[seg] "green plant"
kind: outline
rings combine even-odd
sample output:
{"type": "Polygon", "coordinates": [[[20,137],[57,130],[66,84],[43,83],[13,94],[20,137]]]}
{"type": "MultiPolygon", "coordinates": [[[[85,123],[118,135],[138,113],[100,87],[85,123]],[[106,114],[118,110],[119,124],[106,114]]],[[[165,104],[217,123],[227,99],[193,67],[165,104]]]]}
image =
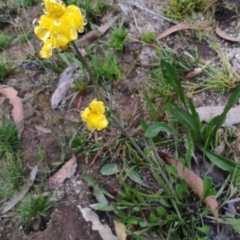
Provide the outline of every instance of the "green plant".
{"type": "Polygon", "coordinates": [[[114,50],[119,51],[123,51],[123,50],[125,46],[128,34],[128,33],[124,28],[124,23],[123,20],[119,26],[114,28],[111,33],[110,39],[110,43],[109,44],[114,50]]]}
{"type": "Polygon", "coordinates": [[[239,168],[237,164],[229,159],[219,155],[211,151],[213,144],[215,140],[217,131],[223,124],[225,120],[227,114],[230,109],[235,105],[238,100],[240,96],[240,85],[237,87],[229,99],[222,113],[214,118],[208,122],[205,126],[201,124],[198,114],[192,102],[190,101],[187,103],[184,92],[182,88],[181,83],[175,70],[170,63],[163,60],[162,59],[161,64],[163,75],[178,95],[180,100],[184,107],[185,108],[180,107],[174,103],[168,103],[167,107],[167,111],[183,126],[190,135],[195,146],[206,155],[213,164],[226,171],[232,172],[239,168]]]}
{"type": "Polygon", "coordinates": [[[30,6],[34,4],[39,2],[39,0],[15,0],[15,3],[20,7],[30,6]]]}
{"type": "Polygon", "coordinates": [[[4,50],[9,46],[10,42],[10,37],[8,35],[4,34],[0,34],[0,50],[4,50]]]}
{"type": "Polygon", "coordinates": [[[85,0],[79,4],[80,7],[86,11],[86,15],[89,22],[95,21],[99,18],[103,17],[110,8],[110,6],[107,2],[106,0],[85,0]]]}
{"type": "Polygon", "coordinates": [[[147,43],[154,43],[155,41],[155,36],[154,32],[148,31],[150,32],[143,33],[141,36],[141,40],[147,43]]]}
{"type": "Polygon", "coordinates": [[[87,157],[90,156],[98,151],[101,145],[97,143],[94,141],[89,140],[86,135],[82,134],[83,133],[79,134],[78,132],[74,132],[71,137],[66,137],[63,139],[65,144],[67,148],[77,156],[87,157]]]}
{"type": "Polygon", "coordinates": [[[185,15],[191,14],[195,11],[203,11],[206,9],[207,5],[207,0],[195,0],[191,1],[185,0],[180,1],[176,0],[170,0],[169,3],[169,9],[166,11],[166,15],[174,19],[178,20],[182,20],[185,15]]]}
{"type": "Polygon", "coordinates": [[[20,43],[24,43],[30,40],[31,38],[31,32],[25,32],[27,33],[23,33],[18,36],[18,39],[20,43]]]}
{"type": "Polygon", "coordinates": [[[7,158],[5,159],[11,158],[13,157],[17,148],[19,142],[17,129],[15,125],[11,122],[7,121],[0,123],[0,159],[7,158]]]}
{"type": "Polygon", "coordinates": [[[148,235],[155,236],[155,239],[183,239],[184,236],[187,239],[196,239],[204,234],[197,230],[205,227],[207,233],[207,227],[202,222],[204,209],[200,204],[194,205],[194,211],[186,202],[190,195],[186,185],[185,181],[178,176],[176,170],[173,166],[165,166],[169,167],[168,174],[169,172],[168,181],[170,182],[165,182],[159,175],[160,170],[164,167],[149,154],[149,161],[141,159],[140,164],[137,163],[135,154],[131,154],[128,158],[129,159],[117,164],[115,163],[106,164],[99,171],[105,176],[116,175],[121,187],[118,191],[118,196],[114,196],[107,191],[97,180],[85,175],[81,177],[93,188],[93,193],[97,201],[96,203],[90,205],[90,207],[98,211],[114,212],[117,217],[126,227],[127,234],[135,239],[146,239],[148,235]],[[146,173],[147,170],[149,179],[144,178],[142,173],[146,173]],[[168,231],[161,231],[167,227],[168,231]],[[156,190],[161,188],[161,192],[156,190]]]}
{"type": "Polygon", "coordinates": [[[17,157],[16,159],[12,159],[4,162],[3,161],[1,162],[0,175],[0,198],[4,199],[8,199],[12,197],[15,194],[22,189],[23,186],[25,186],[26,180],[26,174],[21,162],[21,160],[17,157]]]}
{"type": "Polygon", "coordinates": [[[0,63],[0,81],[3,80],[3,79],[6,75],[7,71],[7,67],[5,63],[0,63]]]}
{"type": "Polygon", "coordinates": [[[16,215],[20,218],[24,225],[24,228],[28,230],[33,222],[37,217],[40,217],[46,220],[46,219],[48,215],[48,210],[54,206],[54,203],[52,202],[47,198],[43,196],[39,195],[31,194],[29,194],[23,198],[20,205],[17,209],[18,215],[16,215]]]}
{"type": "Polygon", "coordinates": [[[83,82],[84,81],[74,79],[74,88],[79,92],[83,92],[85,90],[85,86],[83,82]]]}
{"type": "Polygon", "coordinates": [[[94,56],[95,57],[91,59],[91,69],[93,73],[98,81],[102,78],[104,79],[104,78],[111,81],[117,79],[121,79],[123,78],[123,74],[120,69],[119,70],[118,63],[116,57],[113,53],[109,52],[107,53],[105,53],[105,55],[104,60],[102,57],[94,56]]]}
{"type": "Polygon", "coordinates": [[[199,82],[201,86],[201,89],[212,89],[216,90],[229,89],[236,87],[239,81],[239,77],[235,71],[233,70],[228,58],[227,54],[224,54],[222,51],[219,55],[220,59],[220,64],[221,68],[210,66],[212,65],[207,65],[204,70],[208,77],[206,78],[201,78],[200,77],[199,82]]]}

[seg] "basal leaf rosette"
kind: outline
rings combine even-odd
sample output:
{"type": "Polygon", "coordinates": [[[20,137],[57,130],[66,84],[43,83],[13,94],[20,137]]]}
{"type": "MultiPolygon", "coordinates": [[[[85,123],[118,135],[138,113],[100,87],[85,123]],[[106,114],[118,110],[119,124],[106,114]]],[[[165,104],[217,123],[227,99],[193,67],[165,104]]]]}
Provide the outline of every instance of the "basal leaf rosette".
{"type": "Polygon", "coordinates": [[[78,32],[80,33],[84,31],[84,27],[87,23],[85,16],[85,11],[74,5],[70,5],[66,7],[64,3],[60,0],[44,0],[43,2],[44,10],[44,14],[40,18],[33,21],[33,25],[35,26],[34,31],[38,38],[43,41],[42,50],[41,48],[40,55],[43,58],[47,58],[51,57],[53,48],[62,48],[67,45],[71,41],[76,40],[78,36],[78,32]]]}
{"type": "Polygon", "coordinates": [[[80,113],[80,115],[83,121],[85,121],[87,124],[88,130],[92,131],[96,129],[99,131],[100,131],[107,127],[108,126],[108,122],[106,117],[105,114],[105,107],[102,101],[98,101],[95,99],[94,99],[85,110],[80,113]]]}

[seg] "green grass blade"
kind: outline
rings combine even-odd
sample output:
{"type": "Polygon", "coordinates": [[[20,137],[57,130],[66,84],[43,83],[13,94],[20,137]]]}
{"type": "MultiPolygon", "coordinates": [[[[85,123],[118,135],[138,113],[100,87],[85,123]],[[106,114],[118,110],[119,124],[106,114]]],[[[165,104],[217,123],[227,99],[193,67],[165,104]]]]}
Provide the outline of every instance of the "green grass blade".
{"type": "Polygon", "coordinates": [[[240,166],[235,162],[223,156],[221,156],[208,150],[205,150],[201,149],[210,161],[219,168],[225,171],[229,172],[233,172],[237,170],[238,171],[240,170],[240,166]]]}
{"type": "Polygon", "coordinates": [[[144,94],[144,98],[146,102],[148,108],[150,112],[151,118],[156,121],[157,119],[157,112],[154,106],[154,105],[151,100],[149,96],[146,92],[142,93],[144,94]]]}
{"type": "Polygon", "coordinates": [[[213,118],[206,126],[203,131],[203,138],[207,140],[205,143],[205,148],[207,148],[212,141],[215,136],[216,132],[223,124],[226,118],[226,116],[229,111],[237,102],[240,97],[240,83],[238,86],[230,97],[222,113],[222,114],[219,115],[213,118]]]}
{"type": "Polygon", "coordinates": [[[198,123],[192,115],[186,110],[180,108],[174,104],[172,103],[168,103],[166,107],[167,111],[178,121],[188,130],[189,129],[191,133],[192,138],[196,140],[201,141],[201,131],[200,131],[198,123]]]}
{"type": "Polygon", "coordinates": [[[177,73],[175,69],[171,64],[166,61],[162,59],[161,62],[161,66],[162,72],[164,77],[167,81],[172,87],[175,90],[183,104],[187,110],[185,99],[184,92],[182,88],[180,80],[177,73]]]}

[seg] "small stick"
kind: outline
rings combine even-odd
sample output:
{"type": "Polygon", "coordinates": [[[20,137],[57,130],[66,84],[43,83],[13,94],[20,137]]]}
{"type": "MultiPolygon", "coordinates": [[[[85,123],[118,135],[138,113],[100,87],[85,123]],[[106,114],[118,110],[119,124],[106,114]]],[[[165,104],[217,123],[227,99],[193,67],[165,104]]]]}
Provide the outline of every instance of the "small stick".
{"type": "Polygon", "coordinates": [[[141,10],[147,11],[146,12],[151,14],[161,19],[163,19],[170,22],[177,24],[177,22],[173,20],[163,16],[159,14],[144,7],[143,7],[140,5],[134,2],[135,3],[127,1],[127,3],[140,9],[141,10]]]}

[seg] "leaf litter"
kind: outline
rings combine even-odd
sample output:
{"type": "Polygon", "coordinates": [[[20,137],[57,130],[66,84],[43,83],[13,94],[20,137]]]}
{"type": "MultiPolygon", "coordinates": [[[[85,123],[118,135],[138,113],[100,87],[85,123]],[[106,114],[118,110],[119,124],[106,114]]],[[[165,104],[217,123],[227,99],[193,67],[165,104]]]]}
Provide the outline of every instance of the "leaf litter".
{"type": "Polygon", "coordinates": [[[1,94],[6,98],[8,99],[10,104],[13,106],[12,111],[12,116],[15,124],[16,124],[18,131],[19,136],[20,136],[24,129],[24,121],[23,123],[24,117],[24,110],[23,108],[22,99],[16,95],[18,95],[18,93],[14,88],[3,85],[0,85],[0,94],[1,94]]]}
{"type": "Polygon", "coordinates": [[[95,41],[100,37],[106,33],[107,31],[113,24],[117,20],[118,16],[114,17],[110,20],[110,21],[105,24],[101,26],[96,30],[95,29],[84,35],[77,41],[79,46],[82,47],[83,47],[87,46],[95,41]]]}
{"type": "Polygon", "coordinates": [[[211,30],[211,28],[207,26],[203,26],[195,24],[180,23],[176,24],[176,25],[169,28],[160,34],[157,38],[157,40],[159,40],[166,37],[171,34],[178,31],[183,30],[200,30],[207,31],[211,30]]]}
{"type": "Polygon", "coordinates": [[[74,81],[73,76],[73,74],[78,67],[76,63],[73,63],[72,65],[68,67],[61,73],[57,87],[52,95],[51,100],[51,106],[53,109],[57,108],[60,102],[65,98],[68,91],[74,81]]]}
{"type": "Polygon", "coordinates": [[[67,178],[70,178],[75,174],[77,166],[77,161],[75,155],[73,155],[71,159],[66,162],[54,175],[50,177],[48,183],[49,189],[54,189],[60,187],[67,178]]]}

